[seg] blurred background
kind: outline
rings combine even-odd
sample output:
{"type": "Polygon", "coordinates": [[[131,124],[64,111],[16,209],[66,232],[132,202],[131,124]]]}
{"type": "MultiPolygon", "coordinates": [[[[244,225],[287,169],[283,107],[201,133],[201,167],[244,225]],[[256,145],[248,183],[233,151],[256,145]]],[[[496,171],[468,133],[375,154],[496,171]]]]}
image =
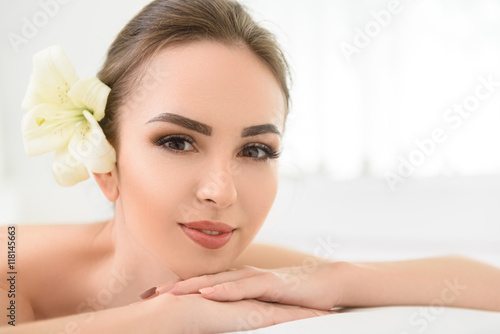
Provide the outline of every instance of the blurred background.
{"type": "MultiPolygon", "coordinates": [[[[244,0],[255,18],[276,34],[289,59],[293,75],[292,106],[285,135],[281,182],[276,204],[258,237],[260,241],[275,243],[334,259],[357,260],[388,260],[456,253],[500,265],[500,2],[493,0],[464,1],[440,0],[330,0],[244,0]]],[[[98,221],[112,217],[112,208],[91,179],[71,188],[61,188],[53,181],[51,170],[53,155],[27,158],[24,153],[20,124],[24,112],[20,107],[32,69],[31,59],[34,53],[53,44],[60,44],[71,59],[80,77],[95,75],[102,65],[107,48],[121,29],[149,0],[25,0],[0,1],[0,224],[54,224],[98,221]]]]}

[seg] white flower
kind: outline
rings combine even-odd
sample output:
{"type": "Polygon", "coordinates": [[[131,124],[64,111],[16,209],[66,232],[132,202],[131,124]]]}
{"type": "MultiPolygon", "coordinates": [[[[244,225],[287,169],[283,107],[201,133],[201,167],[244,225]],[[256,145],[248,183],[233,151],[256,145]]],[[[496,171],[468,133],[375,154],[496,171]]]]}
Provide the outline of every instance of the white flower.
{"type": "Polygon", "coordinates": [[[116,161],[116,152],[106,139],[98,123],[104,116],[104,112],[110,88],[94,77],[82,79],[78,78],[74,68],[60,46],[54,46],[36,53],[33,58],[33,72],[22,106],[27,112],[24,116],[22,125],[25,149],[28,156],[32,156],[55,151],[55,160],[53,166],[54,177],[61,186],[71,186],[90,177],[86,169],[96,173],[106,173],[112,170],[116,161]]]}

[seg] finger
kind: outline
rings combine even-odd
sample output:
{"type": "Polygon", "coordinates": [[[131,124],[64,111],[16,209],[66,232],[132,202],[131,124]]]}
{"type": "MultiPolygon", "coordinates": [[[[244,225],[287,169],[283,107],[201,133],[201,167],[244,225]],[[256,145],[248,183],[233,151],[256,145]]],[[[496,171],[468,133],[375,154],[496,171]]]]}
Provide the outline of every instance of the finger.
{"type": "MultiPolygon", "coordinates": [[[[159,285],[157,285],[155,290],[155,294],[158,295],[163,292],[166,292],[172,289],[178,281],[179,280],[173,280],[175,281],[170,281],[166,283],[159,285]]],[[[142,293],[147,295],[148,290],[142,293]]]]}
{"type": "Polygon", "coordinates": [[[261,271],[252,267],[244,267],[246,268],[209,275],[205,275],[188,279],[187,280],[178,282],[172,287],[167,290],[161,287],[158,289],[159,293],[163,293],[167,292],[176,295],[180,295],[198,293],[200,289],[223,283],[242,279],[254,276],[260,274],[261,271]]]}
{"type": "Polygon", "coordinates": [[[237,319],[239,325],[238,330],[250,330],[269,326],[291,321],[331,314],[330,312],[294,306],[264,303],[264,304],[250,312],[246,312],[246,316],[239,316],[237,319]]]}
{"type": "Polygon", "coordinates": [[[274,324],[292,321],[320,316],[329,315],[333,312],[327,311],[314,309],[295,306],[282,305],[278,304],[270,304],[272,305],[276,305],[276,309],[275,313],[271,317],[274,324]]]}
{"type": "Polygon", "coordinates": [[[283,302],[286,291],[287,290],[281,279],[271,272],[265,272],[258,275],[254,275],[243,279],[218,284],[200,289],[199,291],[204,298],[216,301],[236,301],[246,299],[258,299],[263,301],[276,302],[283,302]]]}

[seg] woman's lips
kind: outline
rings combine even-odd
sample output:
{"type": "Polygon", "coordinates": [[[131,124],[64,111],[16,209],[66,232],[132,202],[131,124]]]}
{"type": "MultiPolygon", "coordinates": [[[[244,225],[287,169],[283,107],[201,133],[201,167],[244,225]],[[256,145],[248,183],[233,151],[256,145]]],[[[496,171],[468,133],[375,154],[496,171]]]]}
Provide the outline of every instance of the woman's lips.
{"type": "Polygon", "coordinates": [[[202,221],[197,222],[179,223],[184,233],[191,239],[203,247],[209,249],[217,249],[222,247],[230,241],[234,228],[226,224],[218,222],[202,221]]]}

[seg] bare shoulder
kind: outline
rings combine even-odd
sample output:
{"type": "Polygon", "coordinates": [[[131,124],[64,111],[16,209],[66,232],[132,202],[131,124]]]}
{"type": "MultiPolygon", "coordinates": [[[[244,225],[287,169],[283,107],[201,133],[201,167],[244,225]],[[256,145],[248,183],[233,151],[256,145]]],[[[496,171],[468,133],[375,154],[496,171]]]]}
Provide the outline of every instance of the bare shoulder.
{"type": "MultiPolygon", "coordinates": [[[[75,266],[82,263],[84,258],[88,258],[88,241],[101,227],[97,224],[66,224],[68,225],[32,226],[23,225],[5,226],[0,226],[0,244],[2,248],[0,252],[0,289],[7,293],[1,291],[0,306],[10,307],[11,303],[15,303],[16,323],[34,320],[43,317],[48,304],[53,303],[56,298],[60,298],[59,291],[63,293],[67,292],[65,286],[72,281],[75,266]]],[[[1,324],[7,324],[3,320],[1,324]]]]}
{"type": "Polygon", "coordinates": [[[236,260],[233,264],[234,268],[245,266],[251,266],[266,269],[285,267],[304,266],[311,265],[312,262],[317,263],[325,263],[330,261],[305,253],[279,246],[257,243],[251,243],[245,250],[236,260]]]}
{"type": "MultiPolygon", "coordinates": [[[[0,239],[3,242],[13,241],[9,239],[14,239],[15,243],[14,255],[16,258],[16,267],[24,272],[29,272],[36,269],[41,271],[43,267],[48,270],[58,267],[69,262],[77,260],[79,255],[83,255],[82,251],[93,236],[97,234],[102,225],[98,224],[62,224],[60,225],[43,225],[45,226],[31,225],[1,226],[0,234],[0,239]]],[[[5,250],[0,250],[1,255],[5,250]]]]}
{"type": "Polygon", "coordinates": [[[5,311],[5,315],[0,322],[0,326],[7,325],[15,326],[21,322],[34,320],[34,315],[32,306],[24,294],[19,293],[19,279],[17,263],[17,234],[16,227],[12,226],[0,226],[0,245],[2,249],[0,253],[0,308],[5,311]]]}

